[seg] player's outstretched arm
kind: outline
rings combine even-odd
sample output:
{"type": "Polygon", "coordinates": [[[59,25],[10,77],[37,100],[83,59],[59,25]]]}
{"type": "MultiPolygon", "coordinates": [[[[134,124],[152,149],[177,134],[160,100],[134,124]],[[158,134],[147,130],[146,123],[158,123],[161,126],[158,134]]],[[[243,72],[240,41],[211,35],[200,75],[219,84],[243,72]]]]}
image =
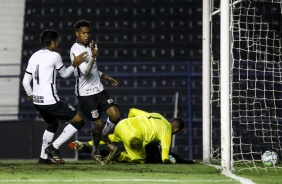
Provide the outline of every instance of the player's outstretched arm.
{"type": "Polygon", "coordinates": [[[86,60],[87,56],[87,52],[85,52],[81,53],[81,54],[77,56],[76,57],[74,53],[72,53],[74,58],[74,60],[71,65],[71,66],[75,68],[76,67],[80,65],[80,64],[86,60]]]}
{"type": "Polygon", "coordinates": [[[101,78],[102,78],[106,80],[111,83],[112,86],[117,86],[119,83],[117,80],[106,74],[101,72],[101,76],[100,74],[101,78]]]}
{"type": "Polygon", "coordinates": [[[87,57],[87,52],[84,52],[80,54],[81,55],[75,56],[73,53],[74,59],[74,60],[71,65],[72,66],[70,66],[67,68],[64,66],[60,68],[58,72],[59,72],[60,76],[63,78],[67,78],[71,75],[74,70],[74,68],[81,64],[87,57]]]}

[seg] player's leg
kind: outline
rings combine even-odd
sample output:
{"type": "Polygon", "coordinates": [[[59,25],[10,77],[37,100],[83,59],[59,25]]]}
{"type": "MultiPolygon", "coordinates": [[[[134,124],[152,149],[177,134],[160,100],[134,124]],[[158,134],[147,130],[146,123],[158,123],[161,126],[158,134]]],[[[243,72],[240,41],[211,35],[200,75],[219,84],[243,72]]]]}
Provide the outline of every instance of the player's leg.
{"type": "Polygon", "coordinates": [[[45,152],[57,162],[63,164],[64,160],[60,157],[59,151],[59,147],[73,136],[76,132],[82,128],[85,123],[84,119],[83,118],[73,107],[66,103],[61,101],[60,101],[53,107],[52,108],[52,115],[56,118],[63,121],[70,122],[63,130],[62,132],[56,140],[45,149],[45,152]]]}
{"type": "Polygon", "coordinates": [[[43,134],[42,139],[42,144],[41,149],[40,156],[37,162],[39,164],[51,164],[55,163],[50,158],[49,160],[48,155],[45,151],[45,150],[52,141],[57,130],[58,126],[58,122],[54,117],[49,115],[49,114],[45,109],[40,106],[35,105],[35,107],[40,113],[44,120],[47,124],[47,126],[43,134]]]}
{"type": "MultiPolygon", "coordinates": [[[[74,141],[69,144],[69,148],[77,151],[82,151],[90,153],[92,153],[93,140],[92,142],[92,140],[87,142],[81,142],[77,140],[78,141],[74,141]]],[[[121,142],[121,140],[116,138],[114,134],[109,134],[109,136],[108,136],[111,142],[121,142]]],[[[104,141],[100,141],[100,145],[105,145],[106,143],[104,141]]]]}
{"type": "Polygon", "coordinates": [[[100,101],[99,106],[108,116],[108,118],[106,123],[102,131],[102,135],[101,136],[102,140],[105,142],[107,146],[110,151],[110,153],[105,159],[104,157],[104,162],[107,163],[114,157],[119,154],[119,151],[117,147],[113,144],[112,143],[108,136],[110,131],[111,131],[118,122],[120,119],[120,113],[117,105],[112,98],[105,90],[100,93],[100,101]]]}
{"type": "Polygon", "coordinates": [[[145,149],[143,147],[142,135],[141,134],[135,127],[131,126],[130,121],[131,117],[130,119],[125,119],[119,122],[115,128],[114,133],[116,139],[121,139],[124,144],[125,149],[127,153],[128,154],[122,153],[121,153],[118,159],[123,160],[121,161],[140,163],[145,163],[146,153],[145,149]]]}
{"type": "Polygon", "coordinates": [[[109,133],[115,126],[119,121],[120,119],[120,113],[118,107],[115,105],[110,106],[106,111],[105,111],[108,116],[107,121],[104,128],[103,129],[102,133],[102,137],[107,137],[109,133]]]}
{"type": "Polygon", "coordinates": [[[88,96],[78,96],[78,101],[81,109],[83,113],[87,118],[88,119],[92,121],[93,127],[92,131],[91,132],[91,136],[93,143],[91,156],[95,163],[100,164],[104,164],[103,160],[102,162],[102,157],[99,152],[99,144],[101,139],[102,131],[104,124],[101,117],[101,110],[100,106],[101,100],[101,93],[96,94],[88,96]]]}
{"type": "Polygon", "coordinates": [[[101,118],[93,122],[93,126],[94,126],[91,132],[92,139],[93,143],[92,150],[93,148],[91,155],[92,158],[96,164],[104,164],[104,160],[103,162],[102,157],[99,150],[99,146],[101,139],[102,132],[104,125],[104,124],[101,118]]]}
{"type": "Polygon", "coordinates": [[[47,124],[47,127],[43,134],[42,140],[42,144],[40,157],[37,163],[40,164],[52,164],[53,162],[48,158],[48,154],[45,151],[45,150],[49,145],[52,141],[57,130],[59,122],[56,120],[49,124],[47,124]]]}
{"type": "Polygon", "coordinates": [[[126,152],[127,153],[123,152],[121,153],[118,158],[115,158],[121,162],[138,163],[144,164],[146,161],[146,153],[145,149],[142,144],[142,141],[134,138],[133,139],[128,142],[129,141],[125,141],[124,144],[124,145],[126,152]],[[132,144],[133,142],[133,146],[132,144]]]}
{"type": "Polygon", "coordinates": [[[107,115],[109,116],[106,123],[104,129],[103,127],[102,135],[102,139],[106,144],[109,150],[110,150],[110,154],[105,158],[104,157],[104,162],[107,163],[113,159],[115,157],[120,154],[120,152],[117,147],[113,144],[112,143],[111,139],[109,137],[109,133],[114,127],[118,122],[120,118],[120,113],[116,105],[114,105],[110,107],[106,110],[107,115]]]}
{"type": "Polygon", "coordinates": [[[102,134],[102,138],[108,140],[107,136],[108,136],[109,133],[119,121],[120,119],[120,113],[117,105],[112,97],[108,94],[106,90],[105,90],[101,92],[100,104],[99,104],[101,108],[108,116],[107,121],[104,128],[103,129],[102,134]]]}

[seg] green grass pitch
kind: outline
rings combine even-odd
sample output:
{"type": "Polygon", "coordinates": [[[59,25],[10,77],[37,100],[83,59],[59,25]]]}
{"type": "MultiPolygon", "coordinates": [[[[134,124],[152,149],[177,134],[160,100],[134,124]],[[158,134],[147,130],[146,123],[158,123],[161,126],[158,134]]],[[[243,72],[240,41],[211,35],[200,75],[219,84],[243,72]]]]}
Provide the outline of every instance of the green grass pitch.
{"type": "MultiPolygon", "coordinates": [[[[152,183],[156,184],[161,183],[184,183],[199,184],[203,183],[207,184],[212,183],[234,184],[241,183],[237,180],[227,177],[214,167],[201,164],[172,164],[168,165],[162,164],[118,164],[98,165],[94,165],[91,160],[77,161],[66,161],[66,164],[62,165],[37,165],[35,160],[20,161],[0,160],[0,184],[4,183],[9,184],[17,183],[22,184],[38,183],[42,184],[51,183],[60,183],[75,184],[80,183],[84,184],[93,183],[98,184],[102,183],[131,184],[141,183],[143,184],[152,183]]],[[[250,179],[255,183],[273,184],[282,182],[282,173],[279,169],[278,171],[243,172],[235,173],[237,176],[250,179]]]]}

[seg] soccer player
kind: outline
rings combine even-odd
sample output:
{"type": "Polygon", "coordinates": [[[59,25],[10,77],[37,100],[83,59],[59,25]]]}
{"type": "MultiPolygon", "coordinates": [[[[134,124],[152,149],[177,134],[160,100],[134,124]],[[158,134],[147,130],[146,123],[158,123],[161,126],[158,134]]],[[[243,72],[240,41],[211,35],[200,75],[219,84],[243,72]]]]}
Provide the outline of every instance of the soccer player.
{"type": "MultiPolygon", "coordinates": [[[[156,142],[151,142],[153,143],[150,143],[145,146],[146,154],[146,159],[145,163],[162,163],[161,154],[161,147],[160,143],[156,142]]],[[[74,141],[69,144],[70,149],[71,149],[83,152],[91,153],[92,152],[92,148],[93,142],[91,141],[85,142],[75,141],[74,141]]],[[[175,153],[171,152],[170,151],[169,155],[176,160],[176,163],[181,164],[192,164],[196,162],[192,160],[187,160],[180,157],[175,153]]],[[[109,153],[108,151],[104,149],[100,149],[100,152],[103,157],[106,157],[109,153]]],[[[109,134],[109,137],[113,143],[114,142],[117,141],[112,139],[114,138],[113,134],[109,134]]],[[[114,161],[123,163],[124,161],[126,164],[126,161],[120,160],[117,158],[112,160],[114,161]]],[[[99,143],[104,144],[103,140],[99,143]]]]}
{"type": "MultiPolygon", "coordinates": [[[[99,151],[99,144],[101,139],[105,140],[109,149],[111,150],[111,155],[114,155],[118,152],[117,147],[110,143],[110,141],[107,136],[109,132],[119,121],[120,117],[120,113],[117,105],[113,99],[104,88],[103,84],[101,83],[100,78],[102,78],[110,82],[114,86],[118,86],[118,81],[107,75],[99,71],[97,67],[97,57],[98,48],[97,44],[92,41],[90,43],[90,22],[85,20],[80,20],[75,23],[75,32],[77,40],[76,41],[71,48],[70,53],[73,53],[77,55],[86,52],[91,52],[91,48],[93,45],[96,50],[96,54],[91,57],[87,58],[87,60],[79,65],[74,71],[76,79],[75,92],[77,96],[81,111],[83,112],[84,116],[93,122],[93,128],[91,134],[93,142],[93,150],[91,156],[96,164],[105,164],[99,151]],[[100,117],[104,111],[109,116],[105,125],[100,117]]],[[[73,55],[70,55],[71,61],[75,60],[74,59],[73,55]]]]}
{"type": "Polygon", "coordinates": [[[82,53],[77,56],[73,55],[73,62],[67,69],[63,64],[61,55],[56,51],[60,42],[59,34],[54,30],[44,30],[40,36],[40,40],[43,47],[32,55],[29,60],[22,83],[25,90],[29,98],[33,103],[35,107],[40,113],[47,124],[47,127],[43,134],[41,152],[40,157],[37,163],[40,164],[50,164],[54,162],[47,157],[50,156],[56,163],[65,164],[64,160],[60,156],[59,151],[59,147],[71,137],[79,130],[80,130],[85,123],[84,118],[70,105],[60,100],[59,96],[57,95],[56,82],[56,75],[59,71],[60,76],[64,78],[69,77],[77,66],[86,59],[88,53],[82,53]],[[60,135],[52,144],[50,144],[58,127],[59,121],[64,122],[69,122],[60,135]],[[29,84],[32,80],[33,87],[29,84]]]}
{"type": "MultiPolygon", "coordinates": [[[[146,159],[146,153],[145,146],[153,142],[161,142],[161,159],[163,163],[170,163],[169,152],[171,144],[172,135],[178,132],[184,128],[184,121],[180,118],[173,118],[170,122],[165,119],[161,114],[157,113],[150,113],[132,108],[129,113],[129,118],[120,121],[116,126],[114,130],[114,135],[113,139],[117,141],[122,141],[124,145],[126,152],[121,152],[118,158],[119,161],[139,163],[145,163],[146,159]],[[138,111],[138,113],[135,112],[138,111]]],[[[105,157],[105,160],[111,160],[112,158],[110,154],[110,158],[105,157]]]]}
{"type": "MultiPolygon", "coordinates": [[[[133,162],[137,163],[154,162],[157,158],[152,160],[152,155],[156,156],[156,147],[155,143],[161,142],[161,155],[159,160],[165,163],[170,163],[169,155],[169,151],[171,144],[171,140],[172,134],[176,133],[184,128],[184,121],[180,118],[175,118],[168,122],[163,116],[158,113],[149,113],[145,111],[134,108],[130,108],[128,115],[128,118],[123,120],[118,123],[114,131],[114,134],[108,135],[112,142],[123,142],[126,152],[121,152],[117,158],[116,158],[110,154],[103,159],[108,162],[114,158],[120,162],[133,162]],[[151,154],[149,158],[145,157],[150,154],[151,154]]],[[[89,146],[92,143],[81,143],[77,141],[70,144],[70,148],[78,150],[82,150],[89,151],[89,146]]]]}

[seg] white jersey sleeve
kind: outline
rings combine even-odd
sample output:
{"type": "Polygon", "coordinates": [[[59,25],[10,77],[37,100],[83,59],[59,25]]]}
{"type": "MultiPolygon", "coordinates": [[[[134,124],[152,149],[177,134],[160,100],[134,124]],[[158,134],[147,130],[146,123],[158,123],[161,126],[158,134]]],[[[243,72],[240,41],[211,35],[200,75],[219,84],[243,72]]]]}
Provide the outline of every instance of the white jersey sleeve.
{"type": "Polygon", "coordinates": [[[67,69],[65,66],[63,66],[59,69],[58,70],[58,71],[61,77],[66,78],[67,78],[71,75],[74,70],[74,67],[73,66],[69,66],[67,69]]]}
{"type": "Polygon", "coordinates": [[[72,47],[71,46],[70,55],[71,60],[73,63],[74,57],[73,59],[73,54],[76,56],[84,52],[88,52],[88,57],[86,61],[81,63],[79,66],[74,69],[74,73],[76,78],[75,93],[78,96],[88,96],[93,95],[99,93],[104,90],[104,87],[100,80],[100,74],[102,74],[98,71],[97,62],[95,61],[88,75],[84,75],[87,69],[87,65],[91,58],[92,53],[90,48],[88,45],[84,45],[80,43],[74,43],[72,47]]]}
{"type": "Polygon", "coordinates": [[[33,91],[32,92],[32,88],[30,84],[30,83],[32,80],[32,74],[28,72],[25,72],[24,78],[23,79],[22,84],[26,92],[27,96],[31,96],[33,91]]]}

